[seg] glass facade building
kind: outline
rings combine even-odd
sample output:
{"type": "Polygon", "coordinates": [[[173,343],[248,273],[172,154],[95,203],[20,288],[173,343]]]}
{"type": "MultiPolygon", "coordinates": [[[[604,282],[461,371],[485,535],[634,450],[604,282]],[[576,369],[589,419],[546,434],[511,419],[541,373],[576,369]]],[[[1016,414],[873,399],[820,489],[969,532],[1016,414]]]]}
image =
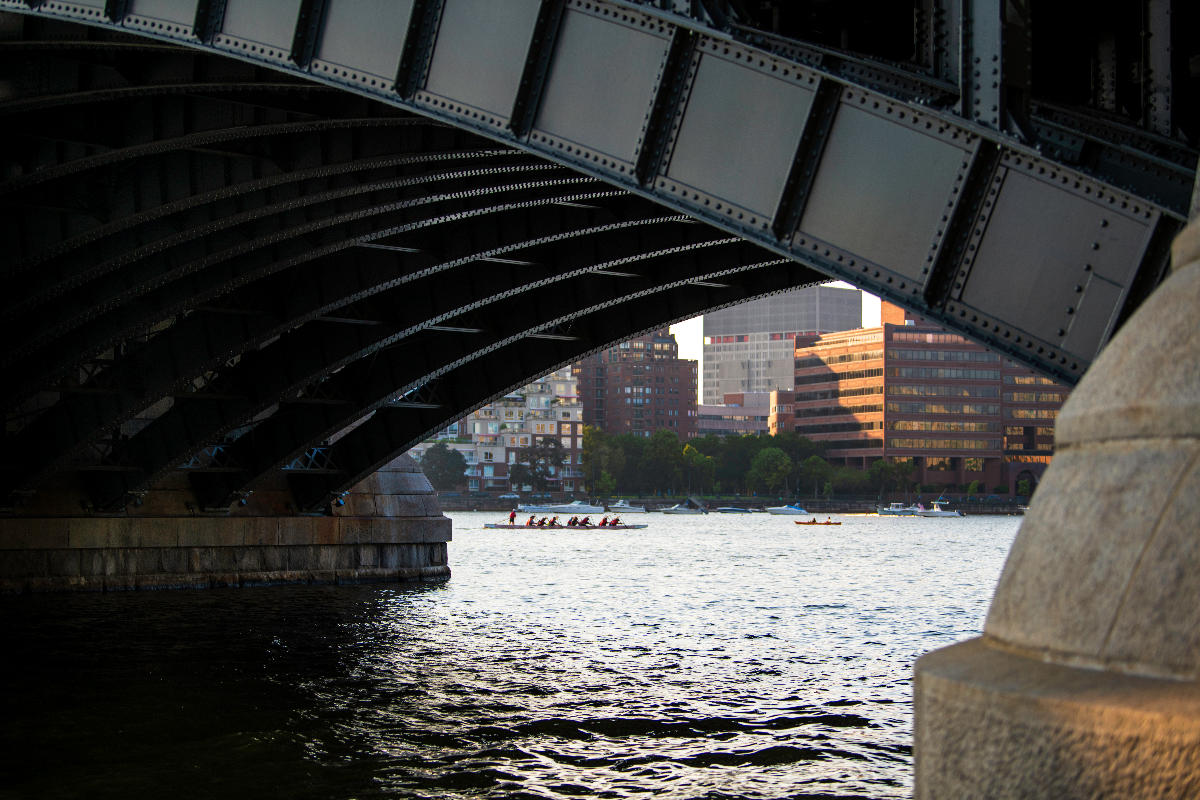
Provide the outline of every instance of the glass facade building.
{"type": "Polygon", "coordinates": [[[862,322],[862,293],[856,289],[827,286],[813,286],[789,291],[705,314],[703,318],[703,404],[718,405],[726,394],[769,391],[790,388],[793,377],[793,354],[796,335],[837,331],[858,328],[862,322]]]}
{"type": "Polygon", "coordinates": [[[1069,390],[959,336],[920,320],[906,319],[902,310],[885,303],[881,327],[797,338],[794,353],[795,382],[791,390],[772,393],[770,431],[791,430],[824,444],[829,461],[864,468],[877,459],[914,462],[915,480],[926,485],[964,484],[977,480],[987,488],[1006,487],[1011,492],[1022,478],[1039,479],[1053,453],[1054,420],[1069,390]]]}

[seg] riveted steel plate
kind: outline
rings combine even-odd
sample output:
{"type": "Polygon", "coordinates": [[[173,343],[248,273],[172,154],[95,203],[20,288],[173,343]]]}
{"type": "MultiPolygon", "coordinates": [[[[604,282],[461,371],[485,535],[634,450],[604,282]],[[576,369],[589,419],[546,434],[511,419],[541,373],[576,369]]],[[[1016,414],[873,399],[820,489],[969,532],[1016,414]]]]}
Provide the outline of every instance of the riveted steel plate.
{"type": "Polygon", "coordinates": [[[784,80],[723,56],[708,51],[700,56],[683,117],[672,147],[666,178],[707,195],[742,209],[761,219],[769,219],[775,212],[815,94],[815,78],[810,86],[784,80]]]}
{"type": "Polygon", "coordinates": [[[1003,174],[1003,182],[983,232],[977,232],[975,253],[959,295],[962,301],[1015,329],[1049,343],[1058,343],[1078,358],[1091,359],[1105,339],[1147,245],[1150,223],[1143,208],[1121,210],[1120,197],[1087,187],[1090,197],[1059,184],[1056,172],[1042,168],[1043,174],[1009,168],[1003,174]]]}
{"type": "Polygon", "coordinates": [[[221,31],[222,36],[217,37],[216,42],[221,45],[221,37],[229,37],[238,40],[240,49],[248,49],[244,45],[249,43],[252,49],[255,43],[268,48],[266,55],[272,58],[287,58],[290,52],[301,0],[228,0],[225,7],[221,31]]]}
{"type": "Polygon", "coordinates": [[[669,47],[669,28],[664,24],[634,12],[622,13],[603,5],[604,16],[580,9],[579,4],[565,12],[531,139],[554,146],[576,157],[584,157],[605,164],[605,156],[620,162],[620,170],[631,170],[654,98],[655,87],[669,47]]]}
{"type": "Polygon", "coordinates": [[[128,13],[122,22],[126,26],[155,33],[176,36],[191,36],[196,14],[197,0],[133,0],[128,13]]]}
{"type": "Polygon", "coordinates": [[[797,239],[814,237],[922,284],[928,276],[927,270],[945,230],[945,221],[956,201],[957,185],[971,163],[970,144],[925,132],[937,130],[936,123],[901,107],[881,103],[878,109],[857,102],[864,96],[849,92],[840,106],[802,216],[797,239]]]}
{"type": "Polygon", "coordinates": [[[339,68],[348,68],[364,75],[372,75],[387,82],[389,86],[395,80],[412,10],[413,0],[327,0],[324,23],[312,67],[313,72],[343,76],[339,68]]]}
{"type": "Polygon", "coordinates": [[[96,9],[102,11],[106,4],[105,0],[72,0],[72,2],[60,2],[53,4],[57,7],[52,10],[64,11],[82,16],[92,16],[96,9]]]}
{"type": "Polygon", "coordinates": [[[521,79],[539,7],[538,0],[507,0],[503,4],[491,0],[447,0],[441,15],[435,47],[424,88],[427,93],[487,112],[494,118],[503,121],[509,118],[521,79]]]}

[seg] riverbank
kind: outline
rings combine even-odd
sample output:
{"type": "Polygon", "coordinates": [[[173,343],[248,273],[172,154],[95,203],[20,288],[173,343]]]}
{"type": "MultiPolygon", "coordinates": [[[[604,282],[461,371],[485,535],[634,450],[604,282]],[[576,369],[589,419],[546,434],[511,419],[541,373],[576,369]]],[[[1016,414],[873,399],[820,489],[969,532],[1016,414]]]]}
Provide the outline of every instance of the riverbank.
{"type": "MultiPolygon", "coordinates": [[[[883,501],[872,499],[842,499],[790,500],[783,498],[727,497],[702,497],[696,498],[711,510],[726,506],[744,508],[753,511],[764,511],[766,507],[798,502],[808,511],[817,514],[875,514],[878,504],[892,502],[890,498],[883,501]]],[[[527,499],[502,500],[497,497],[466,496],[451,493],[438,495],[443,512],[507,512],[524,503],[535,502],[527,499]]],[[[1014,503],[972,501],[965,499],[950,499],[948,508],[962,511],[965,516],[1023,516],[1024,506],[1014,503]]],[[[687,497],[646,497],[642,498],[624,498],[630,505],[646,507],[647,512],[656,512],[687,501],[687,497]]],[[[539,498],[538,503],[568,502],[578,498],[562,496],[547,500],[539,498]]],[[[611,506],[618,498],[604,498],[592,501],[599,505],[611,506]]]]}

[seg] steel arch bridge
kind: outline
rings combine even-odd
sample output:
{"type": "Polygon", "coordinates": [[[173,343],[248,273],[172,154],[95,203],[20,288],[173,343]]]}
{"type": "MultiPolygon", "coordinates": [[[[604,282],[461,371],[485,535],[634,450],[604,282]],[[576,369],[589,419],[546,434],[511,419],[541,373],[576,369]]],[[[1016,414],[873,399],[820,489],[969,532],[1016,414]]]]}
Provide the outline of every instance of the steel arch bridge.
{"type": "Polygon", "coordinates": [[[1094,4],[943,0],[827,2],[628,2],[624,0],[0,0],[3,242],[3,400],[7,425],[0,462],[0,506],[12,507],[43,487],[78,486],[95,509],[117,510],[170,474],[184,469],[202,508],[224,508],[282,470],[300,509],[317,509],[433,431],[519,384],[617,340],[712,309],[837,277],[938,321],[1070,384],[1166,273],[1167,246],[1186,218],[1196,172],[1200,84],[1195,6],[1169,0],[1094,4]]]}

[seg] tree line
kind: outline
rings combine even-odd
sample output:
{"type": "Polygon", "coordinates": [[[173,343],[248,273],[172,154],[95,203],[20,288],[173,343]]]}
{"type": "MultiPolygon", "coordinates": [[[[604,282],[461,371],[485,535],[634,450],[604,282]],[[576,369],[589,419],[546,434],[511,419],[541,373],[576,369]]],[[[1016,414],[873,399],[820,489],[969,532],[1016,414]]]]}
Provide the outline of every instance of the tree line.
{"type": "Polygon", "coordinates": [[[867,470],[831,465],[825,458],[823,445],[793,432],[736,436],[702,436],[682,444],[674,432],[660,429],[648,438],[627,434],[611,435],[587,425],[583,437],[582,469],[589,492],[595,496],[667,494],[767,494],[802,497],[838,494],[858,494],[908,488],[912,483],[916,466],[910,462],[895,463],[879,460],[867,470]]]}
{"type": "MultiPolygon", "coordinates": [[[[582,468],[586,492],[593,496],[703,494],[751,495],[756,494],[803,498],[839,495],[883,494],[889,491],[921,490],[915,483],[916,465],[911,461],[876,460],[866,470],[829,464],[821,444],[792,432],[735,436],[704,436],[682,443],[674,432],[661,429],[648,438],[627,434],[612,435],[591,426],[585,426],[582,445],[582,468]]],[[[556,438],[548,436],[517,452],[515,463],[509,465],[509,478],[514,492],[527,485],[540,492],[552,487],[554,474],[564,465],[566,454],[556,438]]],[[[426,451],[420,466],[437,490],[460,489],[466,482],[464,457],[440,442],[426,451]]],[[[983,490],[976,480],[967,491],[970,496],[983,490]]],[[[1018,488],[1018,494],[1028,495],[1032,487],[1018,488]]]]}

